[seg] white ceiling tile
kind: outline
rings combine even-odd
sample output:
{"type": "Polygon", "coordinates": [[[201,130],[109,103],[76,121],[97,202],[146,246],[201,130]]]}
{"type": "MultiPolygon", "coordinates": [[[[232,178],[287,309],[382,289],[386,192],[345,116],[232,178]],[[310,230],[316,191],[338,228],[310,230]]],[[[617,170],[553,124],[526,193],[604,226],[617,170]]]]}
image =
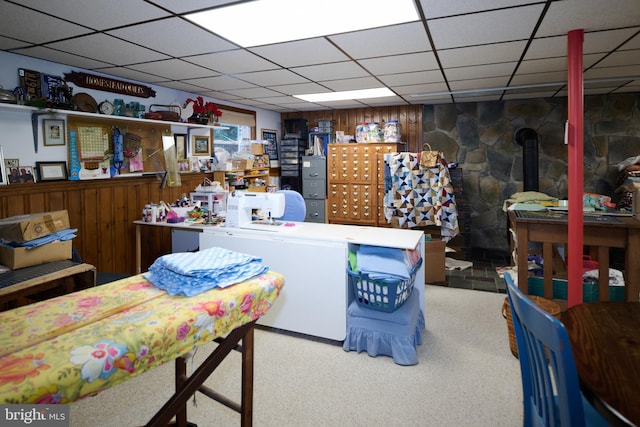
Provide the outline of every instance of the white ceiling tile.
{"type": "Polygon", "coordinates": [[[511,86],[517,86],[535,84],[547,84],[563,82],[567,82],[567,72],[559,71],[554,72],[548,72],[532,74],[516,74],[511,82],[511,86]]]}
{"type": "Polygon", "coordinates": [[[374,98],[364,99],[358,100],[361,102],[370,106],[375,106],[396,105],[405,105],[409,103],[398,96],[389,96],[391,97],[374,98]]]}
{"type": "Polygon", "coordinates": [[[17,51],[21,54],[34,57],[75,67],[78,67],[88,69],[93,69],[112,65],[105,62],[98,61],[49,48],[36,46],[31,48],[23,49],[17,51]]]}
{"type": "Polygon", "coordinates": [[[169,10],[176,13],[182,13],[211,8],[237,2],[237,0],[182,0],[178,1],[174,0],[152,0],[152,2],[169,10]]]}
{"type": "Polygon", "coordinates": [[[32,46],[32,43],[29,43],[17,40],[7,37],[0,36],[0,50],[7,50],[20,48],[30,46],[32,46]]]}
{"type": "MultiPolygon", "coordinates": [[[[640,49],[640,33],[638,33],[635,37],[627,42],[622,46],[621,45],[620,50],[640,49]]],[[[637,26],[634,30],[640,30],[637,26]]]]}
{"type": "Polygon", "coordinates": [[[57,40],[80,35],[91,33],[92,30],[70,22],[46,15],[35,10],[27,9],[14,4],[2,1],[1,6],[1,11],[4,18],[0,31],[0,35],[7,36],[25,42],[40,44],[53,40],[57,40]]]}
{"type": "MultiPolygon", "coordinates": [[[[175,15],[239,2],[235,0],[114,0],[108,2],[93,0],[10,0],[0,0],[0,9],[8,18],[0,29],[0,49],[14,51],[0,54],[19,64],[19,56],[43,59],[69,67],[91,70],[115,76],[224,100],[234,105],[254,105],[275,111],[286,111],[362,107],[385,102],[391,105],[406,103],[452,103],[444,75],[453,90],[465,91],[455,97],[463,101],[500,95],[481,90],[505,85],[519,60],[524,57],[510,85],[527,88],[506,91],[504,97],[566,96],[566,71],[567,31],[584,27],[583,62],[586,87],[591,91],[639,91],[640,7],[638,0],[489,0],[475,1],[419,0],[428,22],[416,22],[271,45],[245,51],[175,15]],[[346,101],[329,105],[308,103],[289,97],[296,94],[367,88],[389,86],[398,96],[387,99],[346,101]],[[550,6],[536,35],[532,33],[546,2],[550,6]],[[423,25],[429,26],[440,62],[436,60],[423,25]],[[535,37],[524,56],[529,37],[535,37]],[[96,33],[96,28],[108,34],[96,33]]],[[[272,25],[291,25],[280,18],[271,20],[272,25]]],[[[322,25],[309,16],[303,25],[322,25]]],[[[356,19],[336,15],[336,19],[356,19]]]]}
{"type": "Polygon", "coordinates": [[[175,57],[187,56],[210,53],[219,51],[235,49],[237,46],[196,26],[190,24],[179,18],[171,18],[127,27],[107,32],[109,34],[168,54],[175,57]],[[194,44],[194,40],[199,41],[194,44]]]}
{"type": "Polygon", "coordinates": [[[379,88],[385,86],[376,79],[372,77],[364,77],[360,78],[337,80],[327,81],[323,82],[323,85],[334,91],[358,90],[363,89],[379,88]]]}
{"type": "Polygon", "coordinates": [[[510,78],[506,77],[497,77],[482,79],[461,80],[459,81],[449,82],[449,85],[452,91],[466,90],[475,89],[498,88],[505,87],[509,79],[510,78]]]}
{"type": "Polygon", "coordinates": [[[367,73],[355,63],[351,61],[347,61],[345,62],[299,67],[292,68],[291,70],[313,81],[324,81],[335,80],[341,78],[351,78],[367,76],[367,73]]]}
{"type": "MultiPolygon", "coordinates": [[[[638,29],[622,29],[618,30],[604,31],[585,33],[583,45],[583,54],[604,53],[609,52],[614,49],[638,31],[638,29]]],[[[529,47],[526,54],[525,59],[531,59],[555,57],[559,57],[566,58],[568,40],[567,35],[563,35],[554,37],[538,38],[534,39],[529,47]]]]}
{"type": "Polygon", "coordinates": [[[307,83],[308,80],[288,70],[281,69],[279,70],[274,70],[250,73],[235,74],[237,78],[261,86],[268,86],[279,85],[294,84],[307,83]]]}
{"type": "Polygon", "coordinates": [[[605,67],[610,67],[631,65],[635,65],[640,64],[640,50],[628,50],[624,51],[614,52],[606,57],[596,65],[596,68],[605,67]]]}
{"type": "Polygon", "coordinates": [[[342,109],[351,108],[362,108],[366,106],[366,105],[362,103],[355,100],[344,100],[342,101],[335,101],[318,104],[322,107],[337,109],[338,108],[342,109]]]}
{"type": "Polygon", "coordinates": [[[403,73],[384,75],[379,77],[382,82],[389,87],[429,83],[443,80],[442,72],[439,70],[430,70],[426,71],[421,71],[417,72],[403,73]]]}
{"type": "Polygon", "coordinates": [[[539,59],[527,60],[522,62],[518,68],[518,74],[526,74],[542,72],[557,71],[567,71],[567,59],[562,57],[557,57],[555,58],[539,59]]]}
{"type": "Polygon", "coordinates": [[[488,10],[522,5],[531,3],[531,0],[494,0],[472,1],[431,0],[420,0],[421,5],[427,19],[446,16],[478,12],[488,10]]]}
{"type": "Polygon", "coordinates": [[[165,78],[160,76],[156,76],[145,73],[135,70],[130,69],[125,67],[107,67],[101,68],[95,70],[108,75],[112,75],[129,80],[133,80],[147,82],[165,82],[168,80],[165,78]]]}
{"type": "Polygon", "coordinates": [[[213,91],[203,91],[202,94],[208,96],[222,100],[233,101],[237,101],[244,100],[244,98],[231,94],[223,92],[213,91]]]}
{"type": "Polygon", "coordinates": [[[394,55],[417,52],[430,51],[431,47],[422,22],[411,23],[355,32],[332,36],[328,37],[350,56],[355,59],[370,58],[389,55],[394,55]]]}
{"type": "Polygon", "coordinates": [[[423,52],[421,53],[406,54],[359,60],[358,62],[370,72],[379,75],[426,70],[434,70],[439,68],[433,52],[423,52]]]}
{"type": "Polygon", "coordinates": [[[316,83],[302,83],[304,84],[281,85],[277,85],[271,86],[271,89],[289,95],[297,95],[314,93],[327,92],[328,90],[327,88],[316,83]]]}
{"type": "Polygon", "coordinates": [[[517,40],[526,40],[531,36],[543,7],[541,4],[531,6],[465,15],[427,21],[437,50],[438,49],[469,46],[517,40]]]}
{"type": "Polygon", "coordinates": [[[400,95],[407,95],[430,94],[448,92],[449,90],[447,86],[443,81],[439,83],[435,83],[414,85],[398,86],[392,88],[392,90],[400,95]]]}
{"type": "Polygon", "coordinates": [[[611,78],[616,78],[636,77],[640,76],[640,65],[634,65],[627,66],[607,67],[597,67],[589,69],[584,72],[584,80],[600,79],[611,78]]]}
{"type": "Polygon", "coordinates": [[[128,68],[142,72],[151,74],[173,80],[212,77],[219,75],[216,72],[179,59],[170,59],[168,60],[158,61],[139,64],[129,66],[128,68]]]}
{"type": "Polygon", "coordinates": [[[246,98],[259,98],[272,97],[282,95],[277,92],[266,88],[257,87],[253,88],[224,90],[228,93],[246,98]]]}
{"type": "Polygon", "coordinates": [[[96,0],[59,0],[53,1],[31,0],[20,0],[21,4],[76,23],[98,30],[127,25],[140,21],[150,20],[168,16],[167,12],[143,0],[109,0],[108,2],[96,0]]]}
{"type": "Polygon", "coordinates": [[[161,86],[183,91],[187,92],[198,93],[204,89],[197,85],[192,84],[181,81],[173,81],[171,82],[162,82],[161,86]]]}
{"type": "Polygon", "coordinates": [[[224,74],[232,74],[257,71],[273,70],[280,67],[247,51],[239,49],[235,50],[203,55],[198,55],[182,58],[185,60],[214,70],[224,74]]]}
{"type": "Polygon", "coordinates": [[[324,38],[312,38],[314,39],[303,40],[251,48],[249,50],[259,55],[267,58],[279,65],[288,68],[307,65],[336,62],[348,60],[349,58],[324,38]]]}
{"type": "Polygon", "coordinates": [[[53,43],[47,46],[67,52],[73,52],[92,59],[118,65],[126,65],[157,60],[166,59],[169,57],[162,54],[115,38],[104,34],[95,34],[53,43]]]}
{"type": "Polygon", "coordinates": [[[299,103],[300,101],[301,100],[292,96],[275,96],[273,97],[268,97],[260,98],[260,102],[263,103],[267,103],[279,105],[284,105],[286,104],[299,103]]]}
{"type": "Polygon", "coordinates": [[[640,21],[640,8],[637,0],[565,0],[552,2],[546,15],[535,37],[562,35],[568,34],[570,30],[582,29],[586,32],[631,26],[637,26],[640,21]]]}
{"type": "Polygon", "coordinates": [[[505,62],[517,61],[520,57],[526,46],[526,41],[516,41],[496,44],[468,47],[440,50],[438,52],[439,58],[444,68],[505,62]]]}
{"type": "Polygon", "coordinates": [[[230,76],[221,75],[221,76],[203,78],[189,79],[185,80],[186,82],[213,90],[220,91],[224,91],[232,89],[240,89],[256,87],[250,83],[249,83],[230,76]]]}
{"type": "Polygon", "coordinates": [[[516,66],[517,62],[509,62],[507,63],[501,63],[482,65],[461,67],[451,68],[446,71],[446,77],[448,81],[464,80],[502,76],[511,76],[516,66]]]}

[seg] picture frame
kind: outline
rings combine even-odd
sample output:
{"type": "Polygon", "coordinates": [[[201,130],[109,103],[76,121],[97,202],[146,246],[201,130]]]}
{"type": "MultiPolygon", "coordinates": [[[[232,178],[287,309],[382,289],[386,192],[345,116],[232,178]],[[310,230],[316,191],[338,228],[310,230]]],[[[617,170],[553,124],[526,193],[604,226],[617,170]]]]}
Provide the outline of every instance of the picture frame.
{"type": "Polygon", "coordinates": [[[45,146],[62,146],[66,145],[66,139],[65,124],[64,120],[60,119],[43,119],[43,140],[45,146]]]}
{"type": "Polygon", "coordinates": [[[211,157],[211,143],[210,136],[202,135],[192,135],[191,154],[193,156],[202,156],[211,157]]]}
{"type": "Polygon", "coordinates": [[[269,159],[274,161],[278,161],[278,152],[277,131],[269,129],[261,129],[261,139],[268,142],[265,145],[265,153],[269,154],[269,159]]]}
{"type": "Polygon", "coordinates": [[[7,185],[8,181],[8,178],[6,174],[6,163],[4,157],[3,148],[4,147],[0,146],[0,185],[7,185]]]}
{"type": "Polygon", "coordinates": [[[21,183],[34,183],[36,182],[36,178],[34,174],[33,167],[31,166],[20,166],[19,171],[20,169],[20,175],[21,183]]]}
{"type": "Polygon", "coordinates": [[[182,173],[191,172],[193,172],[191,170],[190,163],[188,159],[178,159],[177,162],[178,168],[178,172],[182,173]]]}
{"type": "Polygon", "coordinates": [[[187,134],[174,134],[174,137],[176,149],[176,157],[178,161],[183,160],[187,160],[187,134]]]}
{"type": "Polygon", "coordinates": [[[67,163],[64,161],[51,161],[49,162],[36,162],[36,168],[39,182],[59,181],[68,180],[68,176],[67,163]]]}
{"type": "Polygon", "coordinates": [[[192,172],[200,172],[200,166],[199,162],[198,157],[189,157],[188,161],[189,163],[189,170],[192,172]]]}

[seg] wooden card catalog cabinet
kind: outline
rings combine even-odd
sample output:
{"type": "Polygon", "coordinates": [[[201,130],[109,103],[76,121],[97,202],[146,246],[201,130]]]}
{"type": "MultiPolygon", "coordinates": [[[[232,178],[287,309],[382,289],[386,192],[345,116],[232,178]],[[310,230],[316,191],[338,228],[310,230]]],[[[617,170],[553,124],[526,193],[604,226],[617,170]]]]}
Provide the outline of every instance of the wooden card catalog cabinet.
{"type": "Polygon", "coordinates": [[[382,216],[384,179],[383,172],[383,154],[397,151],[397,144],[377,144],[373,143],[359,144],[329,144],[327,157],[328,191],[328,222],[333,223],[373,225],[385,226],[386,222],[382,216]],[[378,188],[382,186],[382,192],[378,188]]]}

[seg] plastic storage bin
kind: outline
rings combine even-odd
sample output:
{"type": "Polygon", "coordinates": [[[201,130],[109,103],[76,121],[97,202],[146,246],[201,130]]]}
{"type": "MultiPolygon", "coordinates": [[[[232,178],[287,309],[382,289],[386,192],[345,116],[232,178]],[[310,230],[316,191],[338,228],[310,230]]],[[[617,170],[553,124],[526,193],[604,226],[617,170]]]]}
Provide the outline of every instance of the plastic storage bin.
{"type": "Polygon", "coordinates": [[[413,267],[409,279],[403,280],[387,280],[371,279],[368,274],[354,272],[348,269],[349,281],[354,292],[355,301],[361,306],[371,309],[386,312],[393,312],[403,304],[409,297],[413,289],[417,271],[422,263],[422,259],[413,267]]]}

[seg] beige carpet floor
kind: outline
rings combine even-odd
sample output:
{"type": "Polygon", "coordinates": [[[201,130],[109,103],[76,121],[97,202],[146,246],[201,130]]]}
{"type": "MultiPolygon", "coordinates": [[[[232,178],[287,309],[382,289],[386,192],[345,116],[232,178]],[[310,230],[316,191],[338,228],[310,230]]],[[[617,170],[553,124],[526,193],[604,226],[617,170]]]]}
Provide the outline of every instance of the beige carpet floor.
{"type": "MultiPolygon", "coordinates": [[[[419,348],[419,365],[407,367],[394,364],[390,357],[370,357],[365,353],[345,352],[340,345],[259,329],[255,333],[254,426],[517,426],[522,424],[521,382],[518,362],[509,351],[506,325],[500,311],[505,295],[501,294],[427,285],[425,296],[426,328],[423,332],[423,343],[419,348]]],[[[144,425],[173,392],[173,364],[168,364],[137,378],[71,405],[71,427],[119,427],[144,425]]],[[[188,406],[189,419],[200,427],[239,426],[239,415],[227,408],[201,395],[188,406]]],[[[206,384],[239,400],[240,393],[240,356],[232,353],[209,379],[206,384]]],[[[214,343],[199,349],[194,359],[195,365],[202,359],[214,343]]]]}

